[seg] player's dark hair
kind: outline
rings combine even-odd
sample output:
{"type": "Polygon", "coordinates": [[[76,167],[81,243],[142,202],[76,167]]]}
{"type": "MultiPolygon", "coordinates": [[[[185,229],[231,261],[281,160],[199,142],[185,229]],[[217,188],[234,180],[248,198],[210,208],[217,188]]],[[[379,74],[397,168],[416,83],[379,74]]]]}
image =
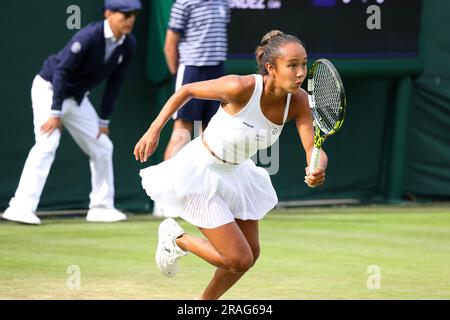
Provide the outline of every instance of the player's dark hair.
{"type": "Polygon", "coordinates": [[[296,36],[284,34],[282,31],[276,30],[272,30],[264,35],[260,43],[257,47],[255,51],[255,55],[259,70],[259,74],[265,75],[269,73],[264,65],[268,62],[274,65],[276,57],[280,56],[280,48],[287,43],[292,42],[296,42],[305,47],[302,41],[298,38],[296,36]]]}

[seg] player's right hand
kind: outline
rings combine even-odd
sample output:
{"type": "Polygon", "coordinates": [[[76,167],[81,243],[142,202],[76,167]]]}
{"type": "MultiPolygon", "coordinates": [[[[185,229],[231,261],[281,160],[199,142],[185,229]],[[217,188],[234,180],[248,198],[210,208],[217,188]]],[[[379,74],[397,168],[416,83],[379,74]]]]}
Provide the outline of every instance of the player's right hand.
{"type": "Polygon", "coordinates": [[[309,167],[306,167],[305,170],[306,176],[305,174],[304,180],[307,185],[312,188],[319,186],[323,184],[325,180],[325,170],[323,167],[319,167],[310,172],[309,167]]]}
{"type": "Polygon", "coordinates": [[[141,162],[146,162],[149,156],[154,153],[158,145],[160,135],[160,131],[150,128],[141,138],[136,145],[134,149],[134,155],[136,160],[141,162]]]}
{"type": "Polygon", "coordinates": [[[56,129],[61,130],[61,119],[57,117],[50,117],[40,128],[41,135],[42,134],[47,134],[47,136],[50,136],[53,132],[56,129]]]}

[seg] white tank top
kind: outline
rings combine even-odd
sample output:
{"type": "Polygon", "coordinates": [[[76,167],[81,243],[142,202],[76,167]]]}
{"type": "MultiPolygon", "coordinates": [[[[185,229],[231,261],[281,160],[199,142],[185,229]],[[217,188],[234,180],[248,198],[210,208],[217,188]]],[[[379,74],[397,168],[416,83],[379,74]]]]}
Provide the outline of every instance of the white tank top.
{"type": "Polygon", "coordinates": [[[280,135],[288,115],[291,96],[290,92],[287,97],[282,125],[278,125],[273,123],[264,116],[260,106],[260,101],[263,89],[263,79],[261,75],[255,73],[255,87],[252,95],[248,103],[241,111],[234,115],[230,115],[220,107],[217,113],[213,116],[204,132],[204,140],[210,149],[221,159],[229,163],[241,163],[256,154],[258,150],[267,148],[276,142],[280,135]]]}

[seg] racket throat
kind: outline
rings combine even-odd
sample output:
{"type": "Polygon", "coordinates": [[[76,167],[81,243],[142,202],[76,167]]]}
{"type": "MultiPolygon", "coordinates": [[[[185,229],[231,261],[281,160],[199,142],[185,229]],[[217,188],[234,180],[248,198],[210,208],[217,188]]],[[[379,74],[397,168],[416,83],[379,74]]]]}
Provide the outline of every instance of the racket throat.
{"type": "Polygon", "coordinates": [[[312,95],[308,94],[308,100],[310,109],[314,109],[316,107],[316,103],[315,100],[314,95],[312,95]]]}

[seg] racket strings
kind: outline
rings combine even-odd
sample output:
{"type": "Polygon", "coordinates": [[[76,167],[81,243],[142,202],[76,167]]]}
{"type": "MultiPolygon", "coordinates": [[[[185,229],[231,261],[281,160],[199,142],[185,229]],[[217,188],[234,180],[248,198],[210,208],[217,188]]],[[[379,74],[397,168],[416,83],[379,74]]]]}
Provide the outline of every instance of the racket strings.
{"type": "Polygon", "coordinates": [[[333,130],[339,118],[340,112],[340,89],[338,83],[334,80],[334,76],[330,70],[326,65],[318,64],[314,79],[314,88],[315,86],[314,95],[316,104],[313,112],[316,112],[318,116],[315,117],[317,124],[323,132],[327,133],[333,130]]]}

